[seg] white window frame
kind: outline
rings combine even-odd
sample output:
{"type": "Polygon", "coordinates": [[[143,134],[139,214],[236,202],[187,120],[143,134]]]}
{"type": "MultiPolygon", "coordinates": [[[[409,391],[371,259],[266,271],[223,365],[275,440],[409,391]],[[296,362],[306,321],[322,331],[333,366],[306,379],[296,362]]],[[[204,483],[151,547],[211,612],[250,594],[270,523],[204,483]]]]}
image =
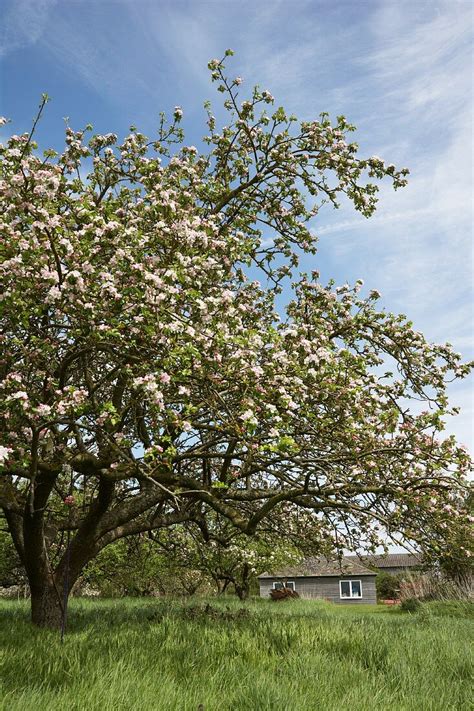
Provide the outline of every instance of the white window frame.
{"type": "Polygon", "coordinates": [[[289,581],[274,581],[272,585],[272,589],[277,589],[276,586],[277,584],[282,586],[293,590],[294,591],[296,590],[295,581],[291,581],[287,580],[289,581]]]}
{"type": "Polygon", "coordinates": [[[339,581],[340,595],[340,599],[361,599],[363,596],[363,592],[362,581],[359,579],[355,579],[351,580],[348,579],[339,581]],[[342,595],[342,583],[350,583],[350,596],[342,595]],[[352,583],[359,583],[360,587],[360,595],[353,595],[352,583]]]}

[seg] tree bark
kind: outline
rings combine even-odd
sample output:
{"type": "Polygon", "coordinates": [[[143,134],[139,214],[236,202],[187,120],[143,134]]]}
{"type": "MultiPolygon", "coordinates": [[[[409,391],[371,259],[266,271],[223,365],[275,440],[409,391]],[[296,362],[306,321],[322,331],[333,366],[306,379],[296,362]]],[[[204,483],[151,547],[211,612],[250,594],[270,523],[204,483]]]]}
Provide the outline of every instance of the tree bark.
{"type": "Polygon", "coordinates": [[[237,584],[236,586],[234,583],[235,590],[238,597],[241,601],[245,601],[249,596],[249,583],[245,583],[241,585],[237,584]]]}
{"type": "Polygon", "coordinates": [[[60,630],[63,622],[63,603],[60,599],[61,591],[57,590],[54,585],[47,584],[37,585],[31,587],[31,615],[32,623],[40,627],[60,630]]]}
{"type": "Polygon", "coordinates": [[[249,565],[246,563],[244,563],[241,578],[238,582],[234,581],[234,585],[235,591],[240,600],[242,601],[246,600],[249,596],[250,590],[250,572],[249,565]]]}

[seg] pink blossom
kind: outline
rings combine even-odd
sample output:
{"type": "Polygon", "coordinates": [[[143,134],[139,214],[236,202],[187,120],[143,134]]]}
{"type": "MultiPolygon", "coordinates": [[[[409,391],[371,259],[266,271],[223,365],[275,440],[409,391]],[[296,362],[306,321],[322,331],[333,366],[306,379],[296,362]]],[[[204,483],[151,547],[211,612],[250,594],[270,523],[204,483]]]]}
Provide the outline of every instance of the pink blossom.
{"type": "Polygon", "coordinates": [[[53,286],[48,292],[45,299],[46,303],[50,303],[55,301],[59,299],[61,296],[61,291],[57,286],[53,286]]]}
{"type": "Polygon", "coordinates": [[[43,415],[48,415],[51,411],[51,407],[45,404],[41,404],[37,406],[36,411],[38,414],[43,415]]]}
{"type": "Polygon", "coordinates": [[[10,396],[9,400],[19,400],[26,401],[28,400],[28,396],[26,392],[24,391],[18,391],[10,396]]]}
{"type": "Polygon", "coordinates": [[[1,464],[8,459],[9,454],[13,453],[13,449],[9,447],[0,446],[0,464],[1,464]]]}

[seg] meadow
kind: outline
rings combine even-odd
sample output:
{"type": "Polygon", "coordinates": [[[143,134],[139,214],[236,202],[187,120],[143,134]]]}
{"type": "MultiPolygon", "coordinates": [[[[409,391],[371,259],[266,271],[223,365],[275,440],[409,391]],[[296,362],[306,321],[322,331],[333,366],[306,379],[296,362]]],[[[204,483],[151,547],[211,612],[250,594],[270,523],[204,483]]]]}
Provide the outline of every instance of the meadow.
{"type": "Polygon", "coordinates": [[[419,612],[410,614],[378,606],[337,606],[317,601],[289,601],[278,603],[255,598],[244,604],[232,598],[199,600],[138,599],[114,600],[71,600],[67,635],[62,645],[58,633],[36,629],[31,626],[26,601],[0,601],[0,694],[2,711],[261,711],[290,708],[299,711],[363,711],[428,711],[471,708],[472,665],[468,652],[474,628],[471,608],[466,604],[425,604],[419,612]]]}

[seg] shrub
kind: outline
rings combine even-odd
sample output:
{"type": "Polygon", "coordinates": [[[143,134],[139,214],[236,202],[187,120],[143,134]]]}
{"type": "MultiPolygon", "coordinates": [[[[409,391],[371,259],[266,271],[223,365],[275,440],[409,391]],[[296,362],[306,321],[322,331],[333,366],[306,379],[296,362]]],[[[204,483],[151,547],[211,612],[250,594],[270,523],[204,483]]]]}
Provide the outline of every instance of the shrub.
{"type": "Polygon", "coordinates": [[[407,598],[403,600],[400,606],[400,610],[404,612],[412,613],[416,612],[420,609],[421,605],[420,601],[417,598],[413,597],[411,598],[407,598]]]}
{"type": "Polygon", "coordinates": [[[376,584],[377,598],[382,600],[391,599],[398,599],[400,590],[400,576],[391,574],[386,572],[379,572],[376,577],[376,584]]]}
{"type": "Polygon", "coordinates": [[[284,587],[279,589],[275,589],[270,592],[270,596],[273,601],[279,601],[291,599],[299,598],[299,595],[296,591],[286,587],[284,587]]]}
{"type": "Polygon", "coordinates": [[[472,578],[464,581],[457,581],[451,580],[441,575],[432,573],[424,573],[426,574],[411,575],[400,582],[400,596],[402,600],[406,598],[416,598],[423,601],[437,600],[446,601],[454,600],[463,601],[467,601],[472,600],[472,578]]]}

